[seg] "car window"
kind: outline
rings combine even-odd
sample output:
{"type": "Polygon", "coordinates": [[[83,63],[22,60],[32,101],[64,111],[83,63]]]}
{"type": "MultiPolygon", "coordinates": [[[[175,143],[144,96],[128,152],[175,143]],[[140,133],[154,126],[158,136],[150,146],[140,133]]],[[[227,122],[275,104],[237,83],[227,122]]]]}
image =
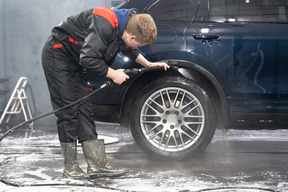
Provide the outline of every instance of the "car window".
{"type": "Polygon", "coordinates": [[[284,23],[288,21],[288,0],[209,0],[209,9],[210,7],[209,15],[204,19],[208,21],[225,22],[281,22],[285,22],[284,23]]]}
{"type": "Polygon", "coordinates": [[[148,12],[155,20],[176,21],[191,21],[196,12],[198,5],[199,4],[195,3],[199,1],[195,0],[180,0],[182,1],[176,0],[160,0],[155,3],[149,8],[148,12]]]}

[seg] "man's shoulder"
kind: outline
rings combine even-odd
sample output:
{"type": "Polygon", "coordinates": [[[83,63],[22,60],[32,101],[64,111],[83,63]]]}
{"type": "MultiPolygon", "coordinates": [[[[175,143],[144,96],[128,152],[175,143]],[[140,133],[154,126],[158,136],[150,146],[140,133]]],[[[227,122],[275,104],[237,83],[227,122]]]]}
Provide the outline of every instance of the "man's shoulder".
{"type": "Polygon", "coordinates": [[[109,21],[113,28],[118,27],[119,25],[117,17],[114,11],[110,8],[103,7],[101,8],[95,8],[92,13],[94,15],[96,15],[104,18],[109,21]]]}

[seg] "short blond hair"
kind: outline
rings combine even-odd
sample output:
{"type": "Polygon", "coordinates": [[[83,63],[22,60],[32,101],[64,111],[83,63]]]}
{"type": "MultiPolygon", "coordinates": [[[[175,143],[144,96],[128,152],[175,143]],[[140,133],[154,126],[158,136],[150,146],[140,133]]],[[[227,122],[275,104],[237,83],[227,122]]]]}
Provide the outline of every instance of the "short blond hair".
{"type": "Polygon", "coordinates": [[[147,44],[152,44],[156,41],[157,35],[157,28],[155,23],[152,17],[148,14],[136,14],[138,15],[134,15],[128,19],[127,23],[126,28],[125,28],[128,33],[131,33],[136,36],[136,41],[140,43],[147,44]]]}

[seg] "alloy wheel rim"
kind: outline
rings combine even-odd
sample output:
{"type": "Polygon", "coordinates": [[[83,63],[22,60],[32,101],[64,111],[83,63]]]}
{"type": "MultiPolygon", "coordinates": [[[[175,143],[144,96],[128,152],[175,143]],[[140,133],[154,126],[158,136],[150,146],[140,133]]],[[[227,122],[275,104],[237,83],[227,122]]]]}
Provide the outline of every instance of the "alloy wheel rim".
{"type": "Polygon", "coordinates": [[[149,142],[150,143],[157,148],[163,151],[172,152],[182,151],[192,146],[196,142],[197,142],[203,131],[205,123],[205,116],[202,104],[200,102],[192,93],[182,88],[176,87],[168,87],[156,91],[147,98],[142,107],[140,119],[141,131],[149,142]]]}

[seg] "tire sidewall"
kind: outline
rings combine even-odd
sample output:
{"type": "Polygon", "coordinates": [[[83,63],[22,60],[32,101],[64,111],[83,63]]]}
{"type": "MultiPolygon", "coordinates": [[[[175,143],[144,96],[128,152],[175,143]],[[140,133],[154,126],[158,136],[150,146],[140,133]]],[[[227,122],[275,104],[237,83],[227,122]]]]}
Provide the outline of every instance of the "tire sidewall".
{"type": "Polygon", "coordinates": [[[208,145],[213,137],[215,130],[215,111],[210,99],[206,92],[198,85],[194,82],[185,78],[179,77],[165,77],[152,82],[144,87],[137,95],[134,101],[132,106],[131,125],[131,132],[134,139],[140,148],[150,155],[155,158],[166,159],[185,159],[194,156],[205,149],[208,145]],[[198,139],[193,145],[186,149],[178,152],[169,152],[160,150],[154,146],[147,140],[142,131],[140,122],[141,110],[147,98],[157,91],[163,88],[167,88],[168,87],[178,87],[186,90],[193,94],[199,101],[202,105],[205,116],[205,125],[202,132],[200,137],[198,139]]]}

